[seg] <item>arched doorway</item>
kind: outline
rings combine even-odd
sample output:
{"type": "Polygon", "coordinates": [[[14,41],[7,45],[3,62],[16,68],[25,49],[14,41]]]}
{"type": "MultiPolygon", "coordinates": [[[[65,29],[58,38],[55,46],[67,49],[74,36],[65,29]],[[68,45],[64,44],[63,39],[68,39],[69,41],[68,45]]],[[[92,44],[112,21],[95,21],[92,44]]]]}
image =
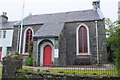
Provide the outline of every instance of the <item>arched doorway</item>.
{"type": "Polygon", "coordinates": [[[53,58],[54,54],[54,48],[53,43],[49,40],[43,40],[39,43],[38,48],[37,61],[38,66],[51,66],[52,65],[52,61],[54,61],[54,56],[53,58]]]}
{"type": "Polygon", "coordinates": [[[44,45],[44,50],[43,61],[43,65],[46,66],[50,66],[52,63],[52,49],[50,45],[46,45],[45,47],[44,45]]]}

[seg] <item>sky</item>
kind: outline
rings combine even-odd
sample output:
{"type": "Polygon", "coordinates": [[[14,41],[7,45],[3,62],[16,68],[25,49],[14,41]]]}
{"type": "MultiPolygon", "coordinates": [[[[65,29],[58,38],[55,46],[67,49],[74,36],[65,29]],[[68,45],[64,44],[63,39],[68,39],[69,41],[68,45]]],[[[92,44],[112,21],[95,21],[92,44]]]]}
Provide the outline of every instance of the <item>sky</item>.
{"type": "MultiPolygon", "coordinates": [[[[29,15],[31,13],[33,14],[31,15],[42,14],[55,13],[64,12],[73,11],[84,10],[93,9],[92,2],[96,0],[1,0],[0,1],[0,14],[1,16],[2,12],[7,12],[7,15],[9,19],[9,21],[16,21],[22,19],[22,15],[23,3],[25,1],[24,12],[23,17],[25,17],[29,15]]],[[[118,13],[118,4],[119,0],[100,0],[100,4],[101,10],[105,18],[109,18],[113,21],[116,21],[118,18],[117,11],[118,13]]]]}

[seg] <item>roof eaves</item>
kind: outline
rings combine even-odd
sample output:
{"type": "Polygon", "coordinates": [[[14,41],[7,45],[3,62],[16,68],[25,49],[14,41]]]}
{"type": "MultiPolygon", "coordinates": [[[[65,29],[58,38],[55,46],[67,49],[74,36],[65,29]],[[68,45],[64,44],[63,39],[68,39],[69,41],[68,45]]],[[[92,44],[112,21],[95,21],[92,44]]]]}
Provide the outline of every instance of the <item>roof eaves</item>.
{"type": "MultiPolygon", "coordinates": [[[[22,20],[21,20],[19,22],[18,20],[15,24],[14,22],[14,26],[19,26],[22,20]]],[[[31,12],[29,15],[24,18],[23,17],[23,21],[27,19],[31,16],[32,16],[31,12]]]]}
{"type": "Polygon", "coordinates": [[[105,18],[100,9],[98,7],[97,11],[98,15],[99,15],[100,19],[104,19],[105,18]]]}

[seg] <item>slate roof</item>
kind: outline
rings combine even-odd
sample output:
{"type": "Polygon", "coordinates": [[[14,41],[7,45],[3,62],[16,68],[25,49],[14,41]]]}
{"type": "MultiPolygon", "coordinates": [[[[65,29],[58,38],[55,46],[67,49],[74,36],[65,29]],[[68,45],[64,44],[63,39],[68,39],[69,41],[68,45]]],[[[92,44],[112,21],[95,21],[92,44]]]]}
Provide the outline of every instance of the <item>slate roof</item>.
{"type": "MultiPolygon", "coordinates": [[[[50,22],[64,22],[79,21],[87,21],[94,20],[98,20],[102,19],[99,14],[97,10],[95,10],[91,9],[91,10],[76,11],[66,12],[60,13],[46,14],[36,15],[32,15],[25,19],[24,21],[24,25],[39,24],[50,22]]],[[[19,21],[16,25],[15,23],[16,26],[21,24],[20,23],[19,21]]]]}
{"type": "MultiPolygon", "coordinates": [[[[91,10],[76,11],[68,12],[59,13],[47,14],[36,15],[32,15],[26,18],[24,18],[24,22],[23,25],[28,25],[39,24],[43,24],[41,28],[39,28],[39,30],[35,33],[34,37],[55,37],[59,36],[64,26],[65,21],[66,22],[81,21],[87,21],[96,20],[100,20],[104,18],[102,16],[101,18],[100,11],[91,9],[91,10]]],[[[16,26],[20,25],[20,21],[16,23],[15,26],[16,26]]]]}
{"type": "Polygon", "coordinates": [[[43,25],[42,26],[35,34],[34,37],[55,37],[59,36],[64,26],[64,23],[60,22],[58,23],[46,23],[43,25]]]}
{"type": "Polygon", "coordinates": [[[2,29],[9,29],[14,28],[14,23],[17,21],[8,21],[10,22],[6,22],[2,23],[2,29]]]}

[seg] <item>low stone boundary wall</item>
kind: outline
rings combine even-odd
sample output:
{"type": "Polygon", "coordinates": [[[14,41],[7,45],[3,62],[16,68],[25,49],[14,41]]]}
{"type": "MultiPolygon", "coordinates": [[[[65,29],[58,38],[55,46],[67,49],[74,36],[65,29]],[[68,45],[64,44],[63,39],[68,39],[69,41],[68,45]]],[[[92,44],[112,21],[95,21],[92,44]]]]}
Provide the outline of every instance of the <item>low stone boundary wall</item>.
{"type": "Polygon", "coordinates": [[[120,77],[116,76],[108,76],[102,75],[104,76],[90,75],[78,75],[72,74],[58,73],[51,73],[47,72],[41,73],[27,72],[25,73],[16,73],[16,76],[12,79],[19,80],[120,80],[120,77]]]}

